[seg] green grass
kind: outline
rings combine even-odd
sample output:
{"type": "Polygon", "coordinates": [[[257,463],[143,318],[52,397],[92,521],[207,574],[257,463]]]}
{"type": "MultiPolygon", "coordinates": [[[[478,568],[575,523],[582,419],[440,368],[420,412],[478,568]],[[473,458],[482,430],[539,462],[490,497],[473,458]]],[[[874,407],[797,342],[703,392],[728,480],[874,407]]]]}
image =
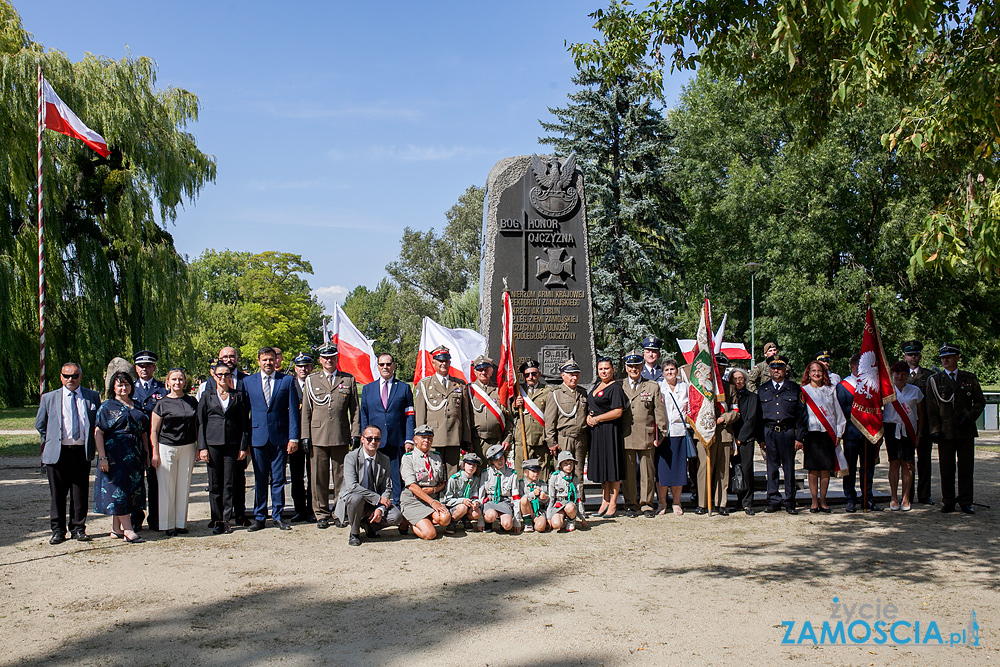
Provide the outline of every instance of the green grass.
{"type": "Polygon", "coordinates": [[[27,406],[19,408],[0,408],[0,429],[33,429],[35,417],[37,413],[37,406],[27,406]]]}
{"type": "Polygon", "coordinates": [[[27,435],[0,435],[0,457],[15,457],[38,456],[40,451],[39,440],[37,436],[27,435]]]}

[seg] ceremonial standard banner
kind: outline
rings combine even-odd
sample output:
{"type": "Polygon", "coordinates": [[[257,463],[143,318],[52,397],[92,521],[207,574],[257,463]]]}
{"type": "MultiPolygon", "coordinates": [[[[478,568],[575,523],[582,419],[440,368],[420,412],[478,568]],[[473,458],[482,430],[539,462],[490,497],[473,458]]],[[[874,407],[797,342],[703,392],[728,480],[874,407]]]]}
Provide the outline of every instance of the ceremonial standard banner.
{"type": "MultiPolygon", "coordinates": [[[[502,301],[502,319],[500,357],[496,380],[501,404],[508,405],[515,395],[515,389],[518,385],[517,380],[517,371],[515,365],[516,356],[514,349],[512,325],[512,310],[509,292],[504,291],[502,301]]],[[[503,424],[503,418],[498,419],[503,424]]]]}
{"type": "Polygon", "coordinates": [[[711,333],[711,317],[709,300],[705,299],[693,350],[689,393],[687,421],[694,431],[697,438],[707,447],[714,437],[716,428],[715,401],[724,401],[724,394],[720,394],[721,387],[718,381],[720,375],[713,352],[713,341],[711,333]]]}
{"type": "Polygon", "coordinates": [[[881,340],[878,332],[873,308],[868,307],[867,311],[860,358],[851,414],[851,420],[870,442],[877,443],[883,436],[882,406],[896,400],[895,392],[881,340]]]}

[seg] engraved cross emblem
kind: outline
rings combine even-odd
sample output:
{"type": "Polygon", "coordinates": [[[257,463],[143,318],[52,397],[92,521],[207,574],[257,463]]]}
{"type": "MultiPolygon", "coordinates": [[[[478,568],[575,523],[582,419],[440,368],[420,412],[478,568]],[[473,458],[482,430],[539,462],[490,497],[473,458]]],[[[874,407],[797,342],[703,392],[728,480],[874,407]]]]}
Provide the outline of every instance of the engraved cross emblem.
{"type": "Polygon", "coordinates": [[[536,256],[537,266],[536,279],[545,280],[545,287],[566,287],[566,279],[571,278],[575,279],[574,270],[575,259],[567,253],[565,248],[546,248],[547,258],[536,256]]]}

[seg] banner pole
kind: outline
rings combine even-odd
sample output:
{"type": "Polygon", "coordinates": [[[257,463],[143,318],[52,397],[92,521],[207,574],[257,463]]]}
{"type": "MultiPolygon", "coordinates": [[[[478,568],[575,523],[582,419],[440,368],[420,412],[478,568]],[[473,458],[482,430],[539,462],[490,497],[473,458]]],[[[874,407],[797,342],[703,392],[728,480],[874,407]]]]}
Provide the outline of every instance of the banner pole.
{"type": "Polygon", "coordinates": [[[39,336],[39,398],[46,392],[45,345],[45,283],[44,248],[43,191],[43,138],[45,110],[43,95],[43,80],[41,63],[39,62],[37,69],[38,102],[37,123],[37,199],[38,209],[37,216],[38,250],[39,336]]]}

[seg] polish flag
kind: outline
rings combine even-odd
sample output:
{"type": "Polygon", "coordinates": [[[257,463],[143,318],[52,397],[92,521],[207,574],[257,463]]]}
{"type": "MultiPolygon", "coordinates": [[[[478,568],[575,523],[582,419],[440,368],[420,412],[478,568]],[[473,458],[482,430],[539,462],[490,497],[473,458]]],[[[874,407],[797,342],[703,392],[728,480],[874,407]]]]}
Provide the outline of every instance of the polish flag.
{"type": "Polygon", "coordinates": [[[502,305],[503,305],[500,359],[496,380],[500,399],[502,404],[507,405],[515,396],[517,384],[517,370],[515,366],[516,354],[514,350],[512,309],[509,292],[504,291],[502,305]]]}
{"type": "Polygon", "coordinates": [[[87,127],[71,109],[62,101],[48,82],[42,78],[44,106],[42,112],[42,123],[43,127],[80,140],[104,157],[108,157],[110,153],[106,141],[101,135],[87,127]]]}
{"type": "Polygon", "coordinates": [[[448,329],[428,317],[424,317],[413,382],[417,383],[423,378],[434,374],[430,351],[443,344],[450,349],[451,358],[450,375],[470,383],[474,381],[472,365],[476,358],[486,352],[487,339],[477,332],[465,328],[448,329]]]}
{"type": "Polygon", "coordinates": [[[853,396],[851,419],[854,424],[870,442],[877,443],[883,436],[883,406],[896,400],[895,388],[892,382],[888,364],[879,334],[873,309],[868,306],[864,328],[861,354],[853,396]]]}
{"type": "Polygon", "coordinates": [[[366,338],[357,328],[343,310],[340,305],[335,303],[329,332],[329,341],[336,344],[338,348],[338,369],[354,376],[357,382],[362,385],[370,383],[378,376],[377,365],[377,358],[372,346],[373,341],[366,338]]]}
{"type": "MultiPolygon", "coordinates": [[[[751,356],[743,344],[727,342],[723,342],[719,349],[731,360],[751,359],[751,356]]],[[[675,339],[687,364],[691,364],[694,358],[697,341],[693,339],[675,339]]]]}

